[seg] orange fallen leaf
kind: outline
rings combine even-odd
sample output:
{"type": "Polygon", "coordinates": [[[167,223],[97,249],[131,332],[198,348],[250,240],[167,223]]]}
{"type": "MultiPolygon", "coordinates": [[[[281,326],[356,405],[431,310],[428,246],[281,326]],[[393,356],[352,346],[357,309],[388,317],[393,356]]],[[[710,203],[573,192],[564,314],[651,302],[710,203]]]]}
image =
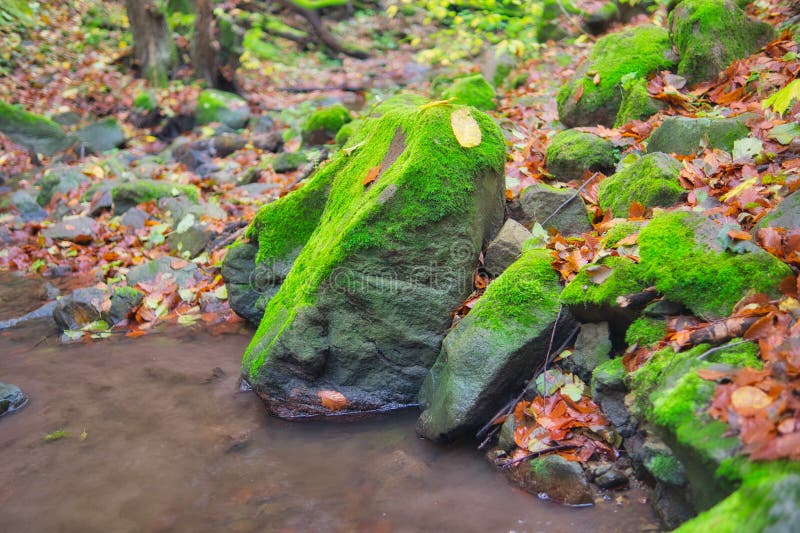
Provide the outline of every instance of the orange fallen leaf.
{"type": "Polygon", "coordinates": [[[640,220],[644,218],[645,212],[645,207],[639,202],[634,201],[630,203],[628,218],[632,220],[640,220]]]}
{"type": "Polygon", "coordinates": [[[744,386],[735,390],[731,396],[731,404],[734,409],[741,414],[746,414],[750,413],[754,410],[758,410],[763,409],[771,404],[772,400],[768,395],[758,388],[751,386],[744,386]]]}
{"type": "Polygon", "coordinates": [[[346,397],[338,391],[330,390],[322,390],[317,392],[317,395],[320,399],[323,407],[333,411],[337,411],[342,409],[348,404],[346,397]]]}
{"type": "Polygon", "coordinates": [[[363,181],[363,185],[366,186],[374,182],[377,178],[380,173],[381,169],[381,165],[376,166],[369,169],[364,180],[363,181]]]}
{"type": "Polygon", "coordinates": [[[579,102],[584,92],[584,87],[581,83],[578,87],[574,96],[574,100],[575,102],[579,102]]]}
{"type": "Polygon", "coordinates": [[[730,230],[727,234],[729,237],[735,240],[739,240],[744,241],[751,240],[752,237],[750,233],[740,230],[730,230]]]}

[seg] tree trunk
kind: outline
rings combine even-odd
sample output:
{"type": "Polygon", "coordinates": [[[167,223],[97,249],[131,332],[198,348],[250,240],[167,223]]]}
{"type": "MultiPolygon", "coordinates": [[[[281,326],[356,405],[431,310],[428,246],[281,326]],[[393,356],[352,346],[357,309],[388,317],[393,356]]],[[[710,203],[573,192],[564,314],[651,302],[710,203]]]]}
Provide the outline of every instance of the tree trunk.
{"type": "Polygon", "coordinates": [[[211,0],[195,0],[196,20],[194,38],[192,46],[192,60],[196,76],[204,80],[209,87],[218,87],[218,57],[219,46],[214,37],[215,33],[213,10],[211,0]]]}
{"type": "Polygon", "coordinates": [[[164,13],[150,0],[124,0],[134,41],[134,48],[135,56],[141,68],[142,76],[155,85],[164,85],[168,80],[171,72],[177,64],[177,50],[167,23],[164,13]]]}

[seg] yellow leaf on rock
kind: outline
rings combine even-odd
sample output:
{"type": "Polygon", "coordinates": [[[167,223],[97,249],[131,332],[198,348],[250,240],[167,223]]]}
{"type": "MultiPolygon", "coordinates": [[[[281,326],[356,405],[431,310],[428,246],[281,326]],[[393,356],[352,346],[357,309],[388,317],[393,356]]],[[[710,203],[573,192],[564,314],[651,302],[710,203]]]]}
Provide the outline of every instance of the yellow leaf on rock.
{"type": "Polygon", "coordinates": [[[482,137],[481,131],[479,126],[475,119],[471,116],[469,109],[465,108],[460,108],[451,113],[451,126],[458,142],[463,147],[468,148],[477,146],[481,143],[482,137]]]}

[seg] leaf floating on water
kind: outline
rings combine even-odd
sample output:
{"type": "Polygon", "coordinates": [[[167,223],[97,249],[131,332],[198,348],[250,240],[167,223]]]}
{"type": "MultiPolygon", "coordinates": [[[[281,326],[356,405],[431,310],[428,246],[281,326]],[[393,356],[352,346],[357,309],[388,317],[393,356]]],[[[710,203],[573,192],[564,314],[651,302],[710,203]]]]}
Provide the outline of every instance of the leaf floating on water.
{"type": "Polygon", "coordinates": [[[377,178],[380,173],[381,169],[381,165],[376,166],[369,169],[364,180],[363,181],[363,185],[366,186],[374,182],[377,178]]]}
{"type": "Polygon", "coordinates": [[[320,399],[323,407],[333,411],[337,411],[343,409],[347,404],[347,400],[345,396],[338,391],[330,390],[322,390],[317,392],[317,395],[320,399]]]}
{"type": "Polygon", "coordinates": [[[481,143],[482,137],[481,131],[479,125],[471,115],[469,109],[465,108],[460,108],[451,113],[451,126],[458,142],[463,147],[468,148],[477,146],[481,143]]]}

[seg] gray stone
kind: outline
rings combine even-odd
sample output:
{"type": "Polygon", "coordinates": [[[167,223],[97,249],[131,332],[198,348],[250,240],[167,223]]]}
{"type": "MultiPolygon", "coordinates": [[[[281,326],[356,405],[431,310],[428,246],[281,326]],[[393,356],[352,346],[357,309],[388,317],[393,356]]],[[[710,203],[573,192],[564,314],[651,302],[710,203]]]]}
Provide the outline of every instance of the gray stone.
{"type": "Polygon", "coordinates": [[[612,347],[608,325],[604,322],[597,324],[590,323],[582,324],[580,332],[576,340],[573,353],[566,358],[559,361],[560,366],[576,375],[583,381],[587,383],[591,381],[592,373],[597,366],[608,360],[612,347]]]}
{"type": "Polygon", "coordinates": [[[128,285],[132,287],[139,283],[153,281],[160,275],[173,278],[179,287],[185,286],[187,282],[193,278],[198,270],[197,265],[193,263],[189,263],[185,261],[171,257],[161,257],[131,268],[127,275],[128,285]]]}
{"type": "Polygon", "coordinates": [[[108,297],[106,292],[98,288],[90,287],[75,290],[68,296],[59,299],[53,312],[53,319],[62,330],[78,330],[88,324],[104,319],[103,304],[108,297]]]}
{"type": "Polygon", "coordinates": [[[124,133],[115,118],[109,118],[85,127],[77,131],[76,134],[81,144],[93,153],[100,153],[117,148],[123,145],[125,141],[124,133]]]}
{"type": "Polygon", "coordinates": [[[497,277],[509,266],[520,257],[524,243],[533,235],[522,225],[512,219],[507,219],[500,231],[487,248],[484,258],[484,267],[492,276],[497,277]]]}
{"type": "Polygon", "coordinates": [[[563,504],[574,505],[589,505],[593,503],[593,495],[582,468],[579,463],[570,461],[557,455],[553,454],[535,458],[528,462],[524,462],[513,467],[512,476],[522,488],[529,492],[563,504]]]}
{"type": "Polygon", "coordinates": [[[274,158],[271,163],[273,170],[277,173],[286,173],[295,171],[301,166],[308,162],[308,156],[303,152],[284,152],[274,158]]]}
{"type": "Polygon", "coordinates": [[[35,320],[48,319],[52,319],[53,311],[55,309],[57,302],[55,301],[51,301],[32,311],[22,316],[0,321],[0,331],[11,328],[24,323],[35,320]]]}
{"type": "Polygon", "coordinates": [[[138,208],[132,208],[125,211],[125,212],[120,218],[120,224],[132,230],[137,230],[145,227],[145,223],[149,216],[147,213],[138,208]]]}
{"type": "Polygon", "coordinates": [[[731,152],[735,141],[748,136],[751,132],[744,123],[754,115],[745,114],[734,118],[718,119],[679,117],[681,116],[668,117],[653,132],[647,140],[647,152],[654,152],[675,153],[681,155],[691,155],[706,146],[731,152]]]}
{"type": "Polygon", "coordinates": [[[89,217],[80,215],[64,217],[60,222],[42,230],[42,235],[55,240],[64,240],[74,242],[80,244],[86,244],[91,243],[98,231],[98,226],[95,220],[89,217]]]}
{"type": "Polygon", "coordinates": [[[66,149],[74,144],[74,139],[65,134],[59,125],[44,117],[26,111],[19,107],[10,105],[0,101],[0,131],[7,136],[14,142],[29,149],[47,156],[51,156],[58,152],[66,149]]]}
{"type": "Polygon", "coordinates": [[[516,419],[513,413],[507,416],[501,427],[498,437],[498,448],[509,454],[516,446],[516,443],[514,437],[514,433],[516,429],[516,419]]]}
{"type": "Polygon", "coordinates": [[[268,115],[263,115],[251,118],[252,130],[255,133],[269,133],[273,131],[275,127],[274,120],[268,115]]]}
{"type": "Polygon", "coordinates": [[[211,233],[203,224],[195,224],[183,231],[174,231],[166,239],[167,244],[172,252],[177,252],[177,254],[190,259],[195,257],[201,253],[209,244],[211,240],[211,233]]]}
{"type": "Polygon", "coordinates": [[[159,202],[159,207],[170,214],[173,222],[173,227],[177,227],[180,222],[188,215],[192,215],[198,220],[206,217],[211,219],[222,220],[227,219],[227,213],[217,204],[213,202],[199,203],[192,201],[192,199],[184,196],[168,197],[162,198],[159,202]]]}
{"type": "Polygon", "coordinates": [[[545,184],[534,184],[524,190],[520,195],[519,203],[511,214],[519,221],[527,227],[537,222],[548,228],[554,228],[565,236],[576,235],[592,231],[592,227],[583,201],[574,189],[557,189],[545,184]]]}
{"type": "Polygon", "coordinates": [[[23,190],[19,190],[11,195],[10,200],[11,204],[17,209],[23,222],[27,222],[40,221],[46,219],[48,214],[34,199],[30,194],[23,190]]]}
{"type": "Polygon", "coordinates": [[[788,195],[774,208],[756,224],[754,231],[765,227],[782,228],[791,230],[800,228],[800,192],[795,192],[788,195]]]}
{"type": "Polygon", "coordinates": [[[166,198],[179,197],[193,204],[198,204],[200,194],[198,188],[192,185],[183,185],[161,180],[138,179],[128,182],[115,183],[111,188],[111,192],[114,205],[114,214],[119,215],[143,202],[156,201],[166,198]]]}
{"type": "Polygon", "coordinates": [[[627,486],[629,482],[628,477],[622,472],[614,468],[612,468],[604,473],[596,477],[594,481],[600,488],[607,489],[619,489],[627,486]]]}
{"type": "Polygon", "coordinates": [[[548,171],[560,181],[566,182],[581,179],[585,172],[601,172],[607,175],[613,172],[619,157],[618,151],[614,147],[611,142],[593,134],[576,130],[566,130],[556,134],[549,143],[546,152],[546,163],[548,171]]]}
{"type": "Polygon", "coordinates": [[[16,385],[0,382],[0,416],[12,413],[22,408],[28,403],[29,399],[27,395],[16,385]]]}
{"type": "Polygon", "coordinates": [[[253,146],[263,151],[275,153],[280,152],[284,146],[284,141],[282,133],[277,131],[267,133],[255,133],[251,136],[250,141],[253,146]]]}
{"type": "Polygon", "coordinates": [[[56,165],[46,171],[41,180],[37,183],[39,190],[36,200],[39,205],[46,206],[50,201],[54,193],[66,194],[77,189],[82,185],[91,181],[76,167],[71,167],[64,165],[56,165]]]}
{"type": "Polygon", "coordinates": [[[234,130],[244,127],[251,115],[246,100],[235,94],[213,89],[206,89],[201,92],[198,99],[198,104],[196,112],[196,118],[199,125],[214,123],[218,122],[234,130]]]}
{"type": "Polygon", "coordinates": [[[126,287],[116,287],[111,296],[111,305],[108,314],[111,324],[116,324],[126,319],[131,312],[140,304],[145,294],[137,289],[126,287]]]}
{"type": "Polygon", "coordinates": [[[424,437],[438,441],[449,441],[470,433],[485,423],[518,392],[544,359],[554,327],[556,332],[553,344],[559,346],[574,329],[574,320],[568,312],[562,312],[558,324],[554,326],[559,313],[558,297],[561,289],[557,273],[551,267],[552,258],[547,250],[538,249],[527,252],[492,283],[470,313],[456,325],[444,339],[440,354],[420,390],[419,398],[423,411],[417,423],[417,432],[424,437]]]}

